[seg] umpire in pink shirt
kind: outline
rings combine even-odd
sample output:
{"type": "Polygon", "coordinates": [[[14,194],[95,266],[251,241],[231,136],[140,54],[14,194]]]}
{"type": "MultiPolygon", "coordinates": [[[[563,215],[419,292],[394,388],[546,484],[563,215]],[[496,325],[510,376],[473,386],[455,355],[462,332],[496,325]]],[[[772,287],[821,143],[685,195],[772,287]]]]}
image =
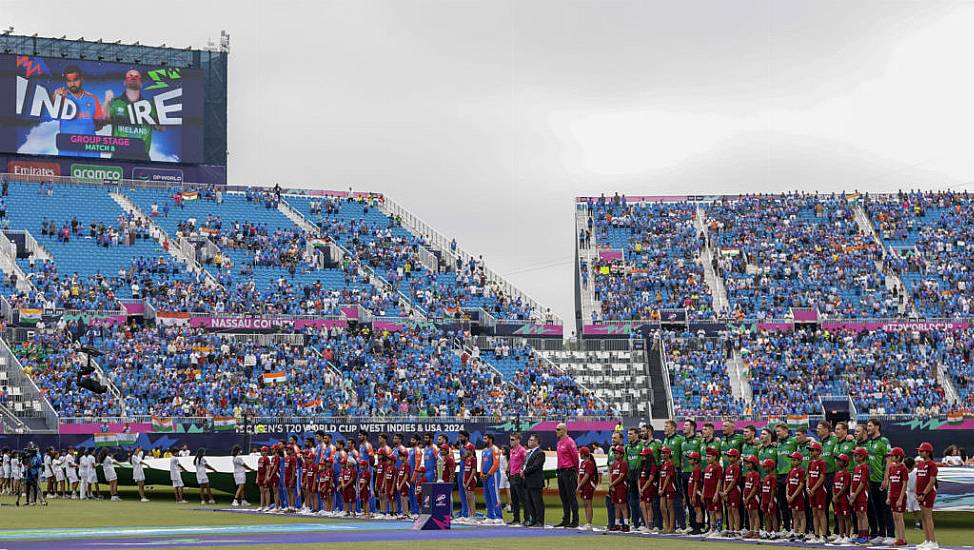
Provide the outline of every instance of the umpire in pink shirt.
{"type": "Polygon", "coordinates": [[[563,509],[562,522],[554,526],[558,527],[578,528],[579,520],[578,504],[576,496],[578,479],[579,454],[575,441],[568,435],[566,423],[559,423],[556,428],[556,433],[558,438],[557,449],[557,476],[559,493],[563,509]]]}
{"type": "Polygon", "coordinates": [[[523,505],[525,509],[525,524],[534,522],[527,514],[525,482],[523,472],[527,451],[521,444],[521,434],[515,432],[510,435],[510,450],[507,475],[510,482],[511,506],[513,517],[511,525],[517,525],[521,524],[521,509],[523,505]]]}

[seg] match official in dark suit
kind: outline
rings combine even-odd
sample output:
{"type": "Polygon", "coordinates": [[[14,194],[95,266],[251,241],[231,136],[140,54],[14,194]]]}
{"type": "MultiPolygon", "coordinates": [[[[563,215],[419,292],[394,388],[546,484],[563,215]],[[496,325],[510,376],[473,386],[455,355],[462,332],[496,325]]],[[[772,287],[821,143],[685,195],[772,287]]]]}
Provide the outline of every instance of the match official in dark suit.
{"type": "Polygon", "coordinates": [[[526,513],[526,527],[544,527],[544,518],[545,512],[543,498],[545,453],[540,447],[539,437],[533,433],[529,438],[527,444],[528,450],[523,471],[524,483],[526,495],[525,509],[526,513]]]}

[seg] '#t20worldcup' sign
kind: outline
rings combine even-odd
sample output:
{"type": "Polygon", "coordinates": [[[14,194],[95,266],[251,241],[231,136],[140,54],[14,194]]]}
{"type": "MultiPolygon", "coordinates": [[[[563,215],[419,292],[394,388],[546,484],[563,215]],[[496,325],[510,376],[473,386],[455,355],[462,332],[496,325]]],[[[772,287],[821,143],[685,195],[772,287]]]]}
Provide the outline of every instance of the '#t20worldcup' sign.
{"type": "Polygon", "coordinates": [[[202,71],[194,69],[98,62],[24,55],[1,55],[0,60],[0,152],[170,162],[197,163],[202,161],[202,136],[203,100],[202,71]]]}

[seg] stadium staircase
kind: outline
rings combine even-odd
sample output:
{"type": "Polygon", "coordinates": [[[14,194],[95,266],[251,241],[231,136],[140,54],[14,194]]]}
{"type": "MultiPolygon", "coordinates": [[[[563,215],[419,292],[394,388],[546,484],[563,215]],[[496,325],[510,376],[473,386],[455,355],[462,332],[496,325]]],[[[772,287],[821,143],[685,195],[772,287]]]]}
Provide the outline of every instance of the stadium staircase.
{"type": "MultiPolygon", "coordinates": [[[[423,237],[428,244],[428,248],[421,247],[420,260],[427,268],[434,257],[439,271],[454,271],[457,258],[465,264],[472,259],[480,260],[457,245],[454,241],[448,239],[425,222],[385,195],[379,205],[379,210],[396,221],[400,227],[416,236],[423,237]]],[[[541,304],[485,265],[483,270],[487,280],[495,285],[513,300],[520,298],[522,302],[532,308],[532,317],[536,322],[562,324],[562,320],[548,308],[544,308],[541,304]]]]}
{"type": "MultiPolygon", "coordinates": [[[[912,305],[910,299],[910,294],[907,290],[900,276],[893,269],[888,269],[884,266],[884,262],[881,260],[876,262],[876,267],[877,271],[884,273],[886,277],[886,285],[889,290],[902,297],[903,301],[899,308],[900,315],[906,315],[910,313],[912,309],[912,305]]],[[[861,204],[854,205],[854,218],[862,233],[879,245],[882,250],[884,260],[889,251],[876,231],[874,226],[867,213],[861,204]]]]}
{"type": "Polygon", "coordinates": [[[705,214],[702,208],[697,207],[694,222],[698,235],[703,234],[705,238],[701,251],[700,260],[704,268],[705,280],[713,298],[714,309],[719,315],[730,311],[726,288],[722,278],[714,268],[717,252],[712,248],[705,220],[705,214]]]}
{"type": "Polygon", "coordinates": [[[579,204],[576,209],[575,239],[578,252],[578,260],[576,277],[580,279],[581,275],[580,270],[584,260],[588,274],[589,285],[587,289],[582,286],[580,280],[578,286],[581,298],[581,324],[585,324],[591,321],[593,311],[601,312],[601,303],[596,299],[595,292],[594,273],[591,268],[598,256],[598,249],[595,231],[592,231],[590,247],[583,247],[580,241],[580,233],[582,229],[588,227],[588,222],[591,217],[591,211],[583,204],[579,204]]]}
{"type": "Polygon", "coordinates": [[[496,366],[496,361],[482,353],[475,353],[470,341],[465,341],[459,338],[453,338],[452,347],[454,354],[460,357],[466,352],[471,359],[476,356],[478,361],[485,365],[495,372],[506,388],[510,391],[525,398],[525,392],[521,389],[509,381],[508,376],[513,375],[516,371],[508,368],[505,376],[505,370],[496,366]]]}
{"type": "MultiPolygon", "coordinates": [[[[33,253],[36,259],[49,258],[55,262],[61,275],[68,276],[76,273],[80,276],[113,276],[121,270],[129,269],[134,258],[158,256],[162,251],[156,242],[146,239],[136,239],[132,243],[109,247],[101,246],[93,239],[88,236],[87,228],[93,224],[102,224],[110,228],[116,228],[119,218],[126,212],[110,197],[104,185],[91,185],[81,184],[56,186],[51,193],[41,193],[38,184],[14,182],[9,185],[8,206],[8,217],[12,231],[39,232],[44,218],[59,227],[76,218],[84,229],[83,234],[74,236],[67,243],[50,236],[41,236],[41,243],[28,238],[27,253],[33,253]]],[[[129,298],[128,289],[123,286],[116,292],[119,298],[129,298]]],[[[21,258],[17,261],[24,269],[28,260],[21,258]]]]}
{"type": "Polygon", "coordinates": [[[126,195],[118,192],[113,192],[109,195],[123,210],[148,223],[154,234],[158,236],[159,245],[177,260],[185,264],[191,273],[204,272],[207,284],[213,286],[220,286],[210,272],[202,268],[201,264],[197,261],[195,247],[184,238],[179,237],[175,240],[160,226],[126,195]]]}
{"type": "Polygon", "coordinates": [[[16,416],[14,412],[4,405],[0,403],[0,433],[10,434],[17,433],[25,433],[30,430],[26,423],[16,416]]]}
{"type": "Polygon", "coordinates": [[[18,255],[17,246],[4,234],[0,231],[0,271],[2,271],[4,276],[3,286],[5,295],[11,295],[13,290],[18,290],[26,293],[31,291],[40,294],[16,260],[18,255]],[[7,278],[12,274],[16,275],[17,280],[16,285],[16,289],[11,288],[7,290],[7,278]]]}
{"type": "Polygon", "coordinates": [[[944,398],[947,403],[959,403],[962,401],[951,377],[942,363],[937,366],[936,374],[938,383],[944,388],[944,398]]]}
{"type": "Polygon", "coordinates": [[[58,425],[58,416],[50,403],[26,373],[4,338],[0,340],[0,391],[5,397],[0,404],[13,413],[16,418],[32,432],[56,432],[58,425]]]}
{"type": "MultiPolygon", "coordinates": [[[[338,379],[343,381],[342,385],[342,392],[345,402],[350,402],[350,396],[348,392],[348,388],[344,385],[345,378],[342,372],[330,361],[325,361],[327,365],[327,369],[338,379]]],[[[315,346],[308,346],[309,349],[319,357],[323,357],[321,350],[315,346]]]]}
{"type": "Polygon", "coordinates": [[[748,376],[744,369],[742,360],[740,350],[734,349],[731,358],[726,362],[727,372],[731,386],[733,397],[743,400],[746,405],[750,408],[752,403],[753,395],[748,376]]]}
{"type": "MultiPolygon", "coordinates": [[[[303,210],[289,203],[288,198],[302,207],[306,206],[307,198],[283,195],[277,209],[296,226],[302,229],[308,234],[318,237],[324,236],[318,226],[309,219],[303,210]]],[[[364,261],[358,261],[358,274],[361,279],[381,290],[392,292],[393,288],[391,284],[364,261]]],[[[404,312],[409,311],[411,317],[424,320],[427,318],[419,308],[413,308],[408,298],[400,291],[396,290],[399,300],[400,309],[404,312]]],[[[356,257],[336,239],[332,237],[331,244],[336,247],[341,256],[347,256],[352,259],[356,257]]]]}
{"type": "Polygon", "coordinates": [[[672,418],[674,414],[672,392],[670,385],[670,378],[664,358],[666,352],[664,343],[658,338],[651,339],[646,338],[644,347],[646,358],[647,372],[652,390],[651,407],[651,414],[653,418],[661,419],[672,418]]]}

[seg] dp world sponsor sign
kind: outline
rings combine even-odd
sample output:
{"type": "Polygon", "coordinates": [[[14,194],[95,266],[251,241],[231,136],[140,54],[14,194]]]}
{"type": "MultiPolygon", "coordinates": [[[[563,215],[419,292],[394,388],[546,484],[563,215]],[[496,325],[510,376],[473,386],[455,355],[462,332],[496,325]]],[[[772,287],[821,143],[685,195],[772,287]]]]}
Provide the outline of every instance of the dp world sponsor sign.
{"type": "Polygon", "coordinates": [[[180,183],[184,182],[184,175],[182,169],[165,169],[146,167],[134,167],[132,174],[132,178],[136,180],[151,182],[180,183]]]}
{"type": "Polygon", "coordinates": [[[78,164],[76,163],[71,165],[71,177],[81,180],[100,183],[107,182],[117,182],[123,179],[123,169],[119,166],[84,164],[78,164]]]}

